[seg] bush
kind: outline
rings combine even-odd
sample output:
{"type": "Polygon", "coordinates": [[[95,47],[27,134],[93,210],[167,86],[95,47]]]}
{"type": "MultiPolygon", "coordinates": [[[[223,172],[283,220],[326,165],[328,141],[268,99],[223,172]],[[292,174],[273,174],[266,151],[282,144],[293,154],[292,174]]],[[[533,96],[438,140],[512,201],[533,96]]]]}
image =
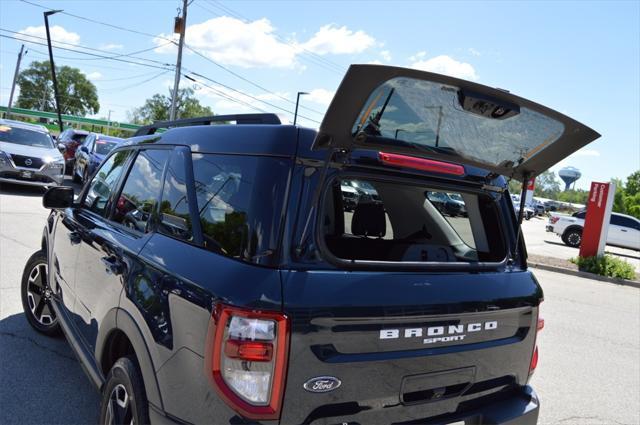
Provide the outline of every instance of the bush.
{"type": "Polygon", "coordinates": [[[595,256],[589,257],[579,257],[570,259],[570,261],[578,266],[582,270],[604,276],[631,280],[635,279],[636,274],[634,267],[627,262],[611,255],[607,254],[599,257],[595,256]]]}

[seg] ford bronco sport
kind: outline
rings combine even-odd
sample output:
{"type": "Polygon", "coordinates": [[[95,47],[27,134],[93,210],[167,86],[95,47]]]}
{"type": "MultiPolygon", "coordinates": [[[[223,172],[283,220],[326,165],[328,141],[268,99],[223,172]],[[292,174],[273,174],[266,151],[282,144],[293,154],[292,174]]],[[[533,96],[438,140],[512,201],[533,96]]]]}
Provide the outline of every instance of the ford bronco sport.
{"type": "Polygon", "coordinates": [[[52,209],[42,236],[42,249],[27,261],[22,284],[24,311],[33,328],[48,335],[63,331],[86,373],[102,394],[100,423],[335,424],[537,423],[539,400],[528,382],[538,362],[536,336],[543,323],[538,315],[544,292],[526,265],[526,252],[504,177],[526,181],[598,137],[598,133],[559,113],[501,90],[435,74],[393,67],[359,65],[350,67],[318,131],[281,124],[274,114],[223,116],[159,123],[140,129],[137,136],[112,151],[76,198],[71,188],[52,188],[43,197],[44,206],[52,209]],[[465,216],[443,216],[426,194],[449,193],[464,201],[465,216]],[[342,187],[355,183],[372,191],[346,208],[342,187]]]}

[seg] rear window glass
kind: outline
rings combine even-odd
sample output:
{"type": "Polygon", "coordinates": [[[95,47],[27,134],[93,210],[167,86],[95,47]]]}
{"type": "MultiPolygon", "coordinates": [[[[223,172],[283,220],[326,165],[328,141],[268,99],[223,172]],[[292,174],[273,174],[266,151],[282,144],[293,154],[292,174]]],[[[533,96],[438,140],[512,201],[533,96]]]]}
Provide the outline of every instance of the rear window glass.
{"type": "Polygon", "coordinates": [[[360,115],[352,127],[353,136],[363,131],[367,136],[384,137],[390,145],[440,151],[494,166],[515,166],[529,159],[562,136],[565,126],[560,122],[524,107],[496,105],[487,100],[472,97],[454,86],[411,78],[400,77],[389,80],[374,90],[362,108],[360,115]]]}
{"type": "Polygon", "coordinates": [[[71,138],[75,141],[79,143],[83,143],[87,136],[86,134],[73,134],[71,138]]]}
{"type": "Polygon", "coordinates": [[[95,152],[98,154],[102,155],[106,155],[118,145],[118,143],[114,141],[104,140],[97,140],[95,143],[95,152]]]}
{"type": "Polygon", "coordinates": [[[339,258],[357,260],[408,262],[451,262],[502,261],[506,255],[503,239],[498,222],[498,215],[494,199],[486,195],[462,193],[438,190],[423,186],[418,186],[381,181],[343,178],[333,182],[330,195],[325,198],[323,229],[327,246],[332,253],[339,258]],[[354,196],[351,188],[357,188],[354,196]]]}
{"type": "MultiPolygon", "coordinates": [[[[204,248],[229,257],[260,264],[267,264],[277,249],[280,223],[290,164],[288,160],[277,158],[208,154],[193,153],[192,157],[198,218],[202,232],[204,248]]],[[[172,161],[168,171],[164,194],[161,205],[161,232],[193,242],[193,232],[192,219],[189,213],[188,198],[184,173],[177,161],[172,161]]]]}

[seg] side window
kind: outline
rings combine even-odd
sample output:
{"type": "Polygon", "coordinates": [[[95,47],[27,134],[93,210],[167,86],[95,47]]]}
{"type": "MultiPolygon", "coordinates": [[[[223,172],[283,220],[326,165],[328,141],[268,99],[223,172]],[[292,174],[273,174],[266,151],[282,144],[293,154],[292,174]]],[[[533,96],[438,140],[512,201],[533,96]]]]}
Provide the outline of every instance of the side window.
{"type": "Polygon", "coordinates": [[[141,150],[138,154],[127,177],[122,190],[115,204],[112,220],[143,233],[149,232],[150,227],[150,220],[153,213],[162,188],[162,176],[165,163],[171,151],[167,150],[141,150]]]}
{"type": "Polygon", "coordinates": [[[621,221],[621,226],[632,229],[640,229],[640,224],[634,220],[630,218],[626,217],[618,217],[621,221]]]}
{"type": "Polygon", "coordinates": [[[624,221],[623,217],[618,216],[613,214],[611,214],[610,220],[610,224],[620,226],[624,226],[624,221]]]}
{"type": "Polygon", "coordinates": [[[574,217],[581,219],[585,219],[586,215],[586,212],[579,212],[573,215],[576,216],[574,217]]]}
{"type": "Polygon", "coordinates": [[[169,236],[188,241],[193,241],[193,235],[185,179],[183,157],[178,154],[173,154],[168,167],[160,207],[158,231],[169,236]]]}
{"type": "Polygon", "coordinates": [[[94,136],[95,137],[94,135],[89,135],[85,140],[83,144],[87,149],[88,153],[92,151],[94,136]]]}
{"type": "Polygon", "coordinates": [[[112,193],[116,188],[119,178],[124,170],[126,163],[131,151],[120,151],[115,154],[110,156],[102,165],[93,178],[90,183],[83,201],[83,207],[95,213],[105,216],[108,201],[112,193]]]}

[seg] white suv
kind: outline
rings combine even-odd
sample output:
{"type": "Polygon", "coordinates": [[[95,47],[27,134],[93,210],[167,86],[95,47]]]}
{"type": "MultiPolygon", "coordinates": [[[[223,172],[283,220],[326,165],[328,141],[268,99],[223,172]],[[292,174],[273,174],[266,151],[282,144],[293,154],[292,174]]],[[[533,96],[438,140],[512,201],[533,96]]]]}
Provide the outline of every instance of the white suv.
{"type": "MultiPolygon", "coordinates": [[[[631,216],[612,212],[607,238],[606,244],[640,251],[640,220],[631,216]]],[[[565,244],[574,247],[579,247],[582,239],[582,233],[586,211],[581,211],[570,216],[558,214],[551,214],[545,230],[558,234],[562,239],[565,244]]]]}

